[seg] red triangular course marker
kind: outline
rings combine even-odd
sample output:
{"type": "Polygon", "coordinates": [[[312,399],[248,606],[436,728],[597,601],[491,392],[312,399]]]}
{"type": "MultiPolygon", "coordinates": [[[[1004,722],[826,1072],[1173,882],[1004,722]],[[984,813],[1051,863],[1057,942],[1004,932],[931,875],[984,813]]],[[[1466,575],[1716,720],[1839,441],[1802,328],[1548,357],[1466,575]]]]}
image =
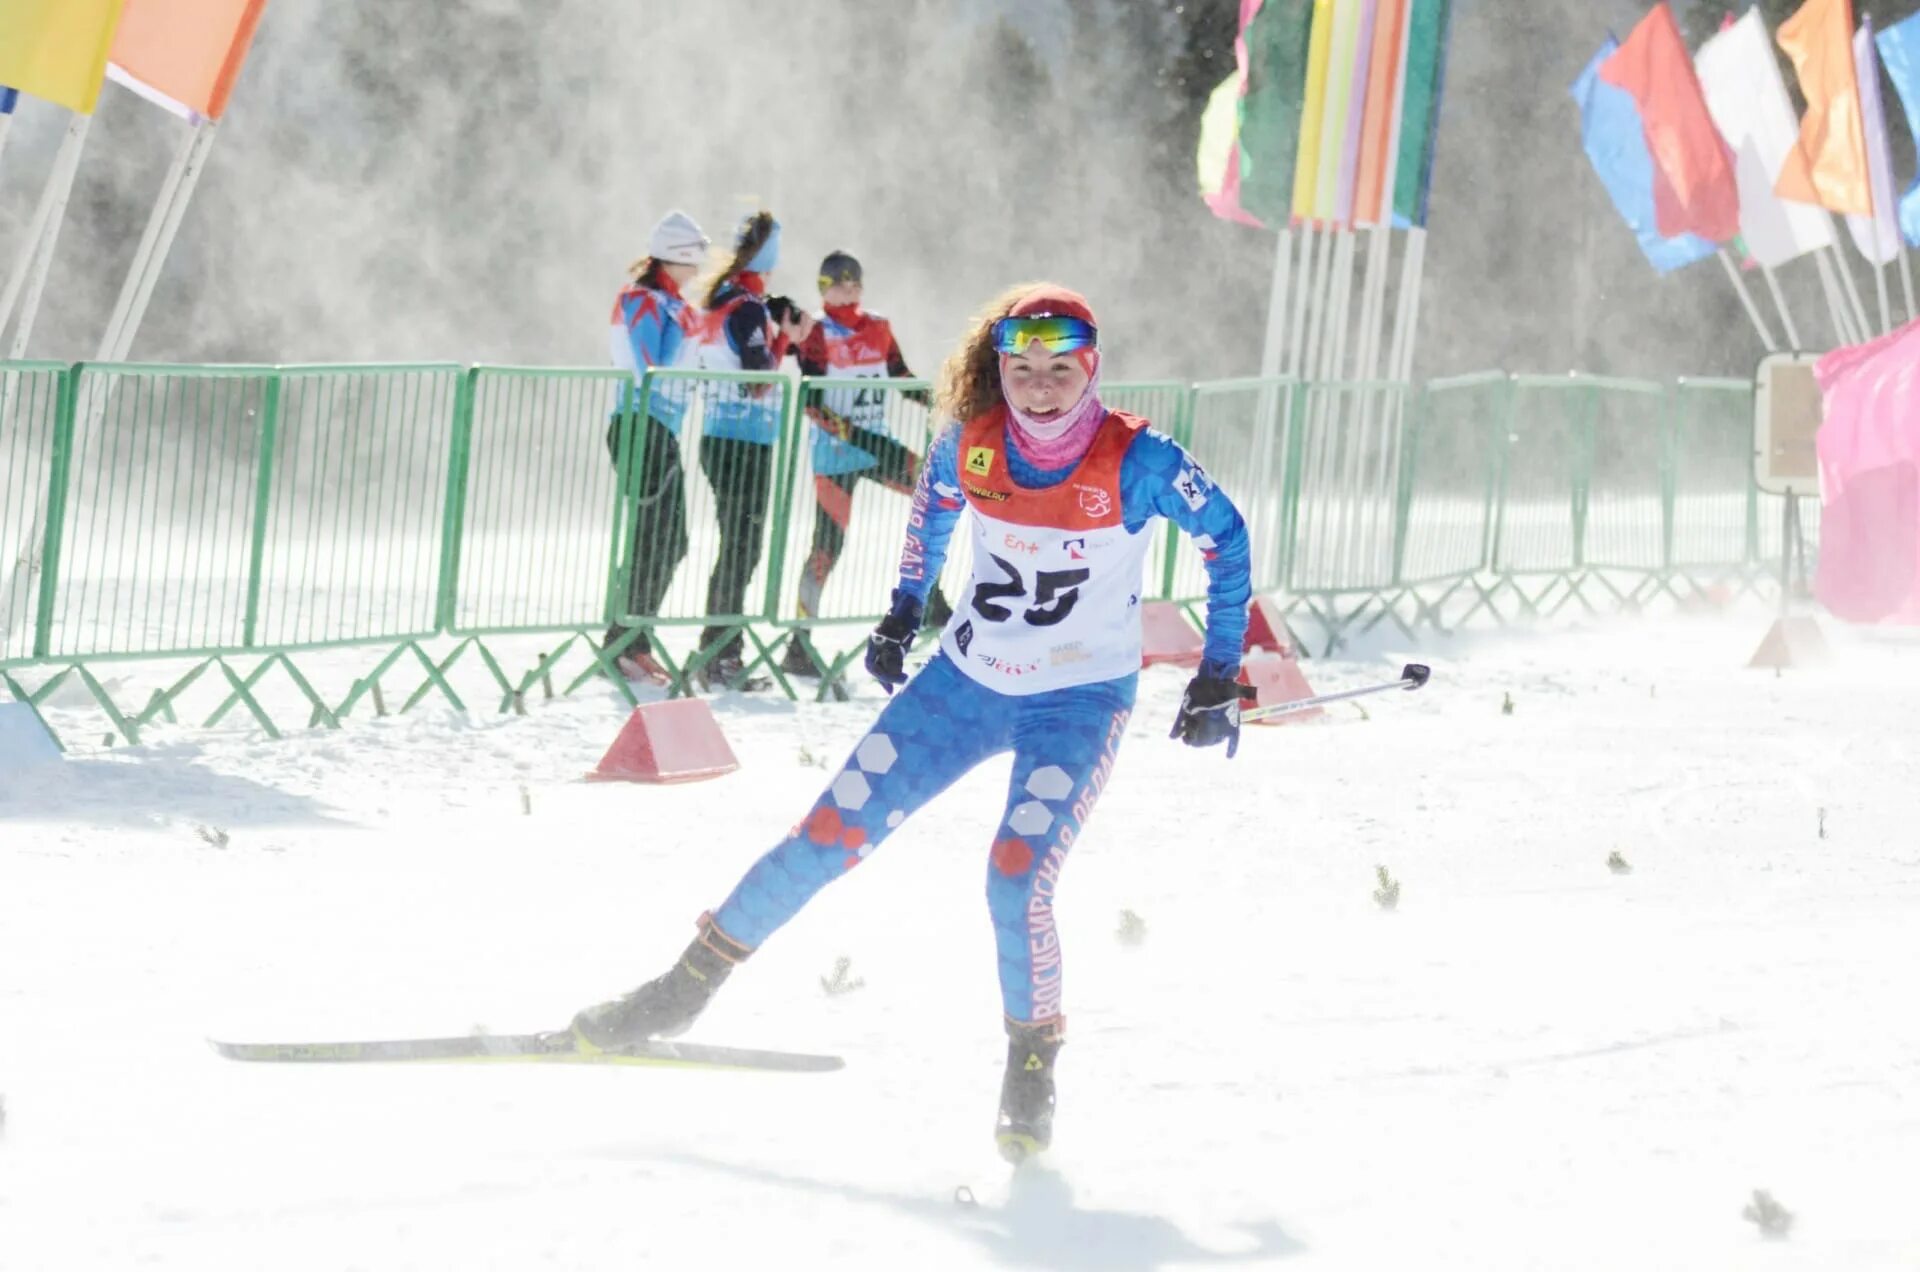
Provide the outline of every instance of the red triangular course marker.
{"type": "Polygon", "coordinates": [[[1288,637],[1288,627],[1282,610],[1273,599],[1265,597],[1256,597],[1249,605],[1249,622],[1242,652],[1249,655],[1259,651],[1279,654],[1289,657],[1296,657],[1297,653],[1288,637]]]}
{"type": "Polygon", "coordinates": [[[1179,607],[1171,602],[1149,601],[1142,606],[1142,667],[1148,667],[1160,664],[1198,666],[1203,657],[1205,646],[1204,638],[1187,619],[1179,607]]]}
{"type": "Polygon", "coordinates": [[[645,704],[636,708],[595,771],[587,775],[588,781],[626,781],[662,784],[709,779],[735,771],[740,765],[706,703],[698,698],[684,698],[645,704]]]}
{"type": "Polygon", "coordinates": [[[1812,617],[1797,616],[1777,619],[1748,664],[1750,668],[1777,669],[1818,666],[1830,662],[1830,653],[1822,631],[1812,617]]]}

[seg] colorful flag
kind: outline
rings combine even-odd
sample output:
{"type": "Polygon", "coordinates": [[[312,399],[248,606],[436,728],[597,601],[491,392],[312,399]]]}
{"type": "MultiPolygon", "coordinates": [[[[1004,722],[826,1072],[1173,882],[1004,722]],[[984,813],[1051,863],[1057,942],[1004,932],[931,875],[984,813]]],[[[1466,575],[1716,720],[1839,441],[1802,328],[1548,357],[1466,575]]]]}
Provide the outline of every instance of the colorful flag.
{"type": "Polygon", "coordinates": [[[1355,60],[1362,14],[1360,0],[1335,2],[1331,34],[1321,138],[1316,157],[1318,165],[1314,190],[1313,214],[1315,221],[1331,225],[1339,224],[1340,175],[1347,133],[1347,121],[1351,111],[1355,60]]]}
{"type": "Polygon", "coordinates": [[[1912,322],[1867,344],[1835,350],[1815,364],[1823,400],[1823,421],[1815,438],[1823,499],[1815,595],[1836,616],[1846,621],[1920,624],[1920,322],[1912,322]]]}
{"type": "Polygon", "coordinates": [[[121,16],[122,0],[0,0],[0,31],[6,34],[0,42],[0,83],[84,115],[93,113],[105,75],[108,52],[121,16]]]}
{"type": "Polygon", "coordinates": [[[1604,80],[1600,69],[1620,48],[1611,35],[1572,86],[1571,94],[1580,107],[1583,147],[1622,219],[1626,222],[1651,264],[1663,275],[1714,254],[1715,244],[1692,233],[1669,237],[1659,234],[1655,204],[1655,165],[1647,146],[1645,129],[1632,95],[1604,80]]]}
{"type": "Polygon", "coordinates": [[[1776,33],[1777,43],[1794,64],[1807,105],[1796,147],[1790,154],[1775,186],[1782,198],[1819,205],[1843,213],[1871,214],[1870,176],[1867,165],[1861,108],[1852,46],[1853,24],[1851,0],[1808,0],[1776,33]]]}
{"type": "Polygon", "coordinates": [[[1873,209],[1871,216],[1847,216],[1847,228],[1859,253],[1877,265],[1884,265],[1899,258],[1900,234],[1892,191],[1891,160],[1871,17],[1864,20],[1854,39],[1854,54],[1873,209]]]}
{"type": "Polygon", "coordinates": [[[1336,198],[1335,221],[1344,226],[1352,226],[1354,204],[1365,110],[1371,79],[1371,65],[1377,9],[1376,0],[1360,0],[1359,25],[1355,48],[1345,130],[1342,144],[1336,198]]]}
{"type": "Polygon", "coordinates": [[[1695,69],[1712,119],[1733,155],[1738,189],[1741,236],[1755,262],[1774,268],[1805,254],[1835,244],[1832,220],[1822,209],[1783,200],[1774,193],[1775,182],[1797,139],[1797,121],[1765,26],[1757,6],[1704,43],[1695,58],[1695,69]]]}
{"type": "Polygon", "coordinates": [[[224,112],[259,23],[266,0],[125,0],[125,13],[112,48],[112,76],[118,82],[178,114],[219,119],[224,112]]]}
{"type": "Polygon", "coordinates": [[[1238,102],[1238,170],[1240,181],[1239,207],[1266,225],[1278,228],[1289,221],[1306,93],[1313,0],[1241,0],[1241,27],[1236,46],[1246,80],[1238,102]]]}
{"type": "MultiPolygon", "coordinates": [[[[1900,97],[1908,120],[1910,136],[1920,138],[1920,12],[1877,34],[1876,45],[1882,62],[1900,97]]],[[[1903,235],[1909,244],[1920,245],[1920,177],[1916,180],[1899,201],[1898,216],[1903,235]]]]}
{"type": "Polygon", "coordinates": [[[1212,93],[1202,116],[1196,160],[1200,192],[1203,200],[1216,217],[1258,227],[1260,222],[1245,211],[1240,202],[1241,186],[1237,111],[1239,107],[1240,77],[1237,73],[1227,77],[1212,93]]]}
{"type": "Polygon", "coordinates": [[[1327,87],[1335,5],[1334,0],[1315,0],[1309,42],[1309,53],[1291,204],[1292,219],[1307,222],[1314,217],[1319,156],[1326,107],[1327,87]]]}
{"type": "Polygon", "coordinates": [[[1408,0],[1381,0],[1375,22],[1354,199],[1353,217],[1356,225],[1375,225],[1382,219],[1385,191],[1389,188],[1394,135],[1403,102],[1402,90],[1408,0]]]}
{"type": "Polygon", "coordinates": [[[1740,233],[1738,189],[1734,165],[1709,112],[1690,57],[1668,4],[1663,0],[1644,16],[1618,51],[1601,66],[1601,78],[1628,93],[1635,99],[1658,175],[1654,188],[1657,226],[1663,238],[1691,232],[1718,244],[1730,241],[1740,233]]]}
{"type": "Polygon", "coordinates": [[[1393,187],[1393,214],[1396,225],[1423,227],[1426,223],[1437,134],[1451,7],[1450,0],[1412,0],[1408,26],[1407,64],[1403,76],[1404,105],[1393,187]]]}

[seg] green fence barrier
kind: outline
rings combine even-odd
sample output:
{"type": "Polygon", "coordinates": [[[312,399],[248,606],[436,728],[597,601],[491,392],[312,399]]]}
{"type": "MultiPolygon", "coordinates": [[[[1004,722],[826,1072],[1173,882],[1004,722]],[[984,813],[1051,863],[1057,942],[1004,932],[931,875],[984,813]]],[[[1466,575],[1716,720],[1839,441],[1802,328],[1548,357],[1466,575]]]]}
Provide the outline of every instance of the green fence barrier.
{"type": "MultiPolygon", "coordinates": [[[[1286,523],[1290,429],[1299,401],[1299,386],[1288,378],[1251,378],[1198,385],[1193,390],[1185,426],[1174,434],[1243,512],[1250,538],[1250,559],[1256,592],[1278,587],[1286,568],[1289,538],[1286,523]]],[[[1164,543],[1156,550],[1162,564],[1160,595],[1195,609],[1206,594],[1208,582],[1202,550],[1170,524],[1162,532],[1164,543]]],[[[1152,589],[1155,577],[1149,572],[1148,587],[1152,589]]]]}
{"type": "Polygon", "coordinates": [[[42,656],[61,658],[210,653],[245,650],[260,560],[259,511],[271,473],[273,370],[261,367],[175,367],[81,364],[75,368],[74,420],[63,492],[64,521],[51,535],[44,569],[58,580],[57,601],[43,619],[49,634],[42,656]]]}
{"type": "MultiPolygon", "coordinates": [[[[733,651],[792,694],[785,656],[825,669],[819,692],[830,691],[892,590],[911,486],[936,428],[921,381],[807,379],[769,373],[589,370],[445,365],[221,367],[0,363],[0,667],[11,690],[38,703],[75,677],[130,741],[208,670],[225,694],[209,724],[240,708],[278,735],[256,689],[275,667],[294,683],[308,724],[334,724],[364,703],[384,712],[380,682],[401,662],[421,679],[401,711],[435,693],[465,709],[448,675],[471,652],[512,710],[533,690],[559,695],[604,677],[634,700],[615,658],[649,647],[686,693],[713,659],[733,651]],[[136,710],[117,703],[88,665],[110,659],[188,659],[193,666],[136,710]],[[318,647],[387,646],[336,702],[317,691],[289,655],[318,647]],[[514,634],[540,634],[543,650],[530,665],[507,667],[493,648],[514,634]],[[8,669],[53,667],[53,678],[29,691],[8,669]]],[[[1109,384],[1107,402],[1148,418],[1187,447],[1245,511],[1255,588],[1321,626],[1328,647],[1384,621],[1408,633],[1561,612],[1637,608],[1651,600],[1777,589],[1785,502],[1753,488],[1750,384],[1726,380],[1641,381],[1485,373],[1426,384],[1301,384],[1285,379],[1109,384]]],[[[1176,600],[1197,617],[1208,581],[1200,551],[1170,526],[1156,530],[1143,594],[1176,600]]],[[[965,579],[968,546],[957,535],[943,575],[949,588],[965,579]]],[[[1809,550],[1817,543],[1817,508],[1800,501],[1809,550]]]]}
{"type": "Polygon", "coordinates": [[[1401,460],[1408,417],[1416,405],[1405,385],[1374,383],[1306,385],[1298,415],[1300,434],[1294,475],[1293,548],[1288,590],[1299,593],[1380,593],[1393,586],[1397,525],[1401,512],[1401,460]]]}
{"type": "Polygon", "coordinates": [[[1396,537],[1394,584],[1415,587],[1456,583],[1485,568],[1491,551],[1498,475],[1511,420],[1512,386],[1506,374],[1497,372],[1435,381],[1419,394],[1407,426],[1398,478],[1402,511],[1396,537]]]}
{"type": "Polygon", "coordinates": [[[457,545],[442,608],[444,628],[461,636],[575,629],[604,631],[610,619],[610,551],[620,519],[620,478],[609,437],[620,407],[633,393],[632,377],[618,371],[481,366],[468,372],[466,426],[457,432],[445,508],[457,545]]]}
{"type": "Polygon", "coordinates": [[[269,386],[271,438],[265,449],[266,477],[259,483],[245,641],[246,646],[309,647],[380,640],[417,640],[437,632],[445,535],[444,500],[464,369],[450,364],[355,367],[280,367],[269,386]]]}
{"type": "Polygon", "coordinates": [[[70,378],[65,365],[41,362],[0,364],[0,661],[34,656],[40,627],[43,560],[56,475],[56,440],[64,418],[70,428],[70,378]]]}

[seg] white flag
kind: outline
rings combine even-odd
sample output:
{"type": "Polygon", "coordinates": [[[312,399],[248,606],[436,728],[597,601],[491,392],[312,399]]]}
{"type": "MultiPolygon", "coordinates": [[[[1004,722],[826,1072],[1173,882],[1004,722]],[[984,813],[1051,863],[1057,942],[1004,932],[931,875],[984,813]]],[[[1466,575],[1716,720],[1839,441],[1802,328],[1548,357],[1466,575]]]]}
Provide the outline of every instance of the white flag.
{"type": "Polygon", "coordinates": [[[1877,266],[1890,263],[1900,256],[1900,235],[1894,198],[1888,137],[1879,80],[1880,72],[1874,41],[1871,17],[1866,19],[1854,38],[1854,55],[1862,109],[1864,134],[1874,212],[1871,217],[1849,214],[1846,218],[1849,233],[1859,253],[1877,266]]]}
{"type": "Polygon", "coordinates": [[[1741,234],[1751,256],[1770,268],[1836,242],[1831,219],[1821,207],[1784,201],[1773,192],[1777,177],[1798,140],[1799,127],[1757,5],[1736,22],[1707,41],[1696,55],[1696,70],[1714,123],[1734,155],[1741,210],[1741,234]]]}

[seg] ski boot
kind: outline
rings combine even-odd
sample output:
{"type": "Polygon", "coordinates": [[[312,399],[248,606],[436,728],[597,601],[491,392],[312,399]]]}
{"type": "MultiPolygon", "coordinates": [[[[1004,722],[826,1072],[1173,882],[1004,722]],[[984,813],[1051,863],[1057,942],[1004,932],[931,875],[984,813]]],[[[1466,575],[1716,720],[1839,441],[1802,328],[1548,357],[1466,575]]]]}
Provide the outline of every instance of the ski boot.
{"type": "Polygon", "coordinates": [[[823,674],[823,670],[806,648],[797,638],[789,637],[780,665],[781,672],[787,676],[818,677],[823,674]]]}
{"type": "Polygon", "coordinates": [[[691,1025],[733,969],[751,951],[732,940],[716,927],[710,914],[700,917],[699,934],[669,971],[620,998],[581,1010],[573,1019],[569,1028],[576,1045],[583,1051],[612,1051],[650,1039],[676,1037],[691,1025]]]}
{"type": "Polygon", "coordinates": [[[768,678],[746,675],[744,659],[737,653],[716,655],[700,667],[698,677],[703,688],[710,691],[729,690],[746,693],[765,690],[772,683],[768,678]]]}
{"type": "Polygon", "coordinates": [[[1064,1038],[1064,1020],[1057,1018],[1034,1024],[1008,1020],[1009,1048],[996,1131],[996,1141],[1003,1158],[1016,1165],[1049,1148],[1055,1101],[1054,1065],[1064,1038]]]}

